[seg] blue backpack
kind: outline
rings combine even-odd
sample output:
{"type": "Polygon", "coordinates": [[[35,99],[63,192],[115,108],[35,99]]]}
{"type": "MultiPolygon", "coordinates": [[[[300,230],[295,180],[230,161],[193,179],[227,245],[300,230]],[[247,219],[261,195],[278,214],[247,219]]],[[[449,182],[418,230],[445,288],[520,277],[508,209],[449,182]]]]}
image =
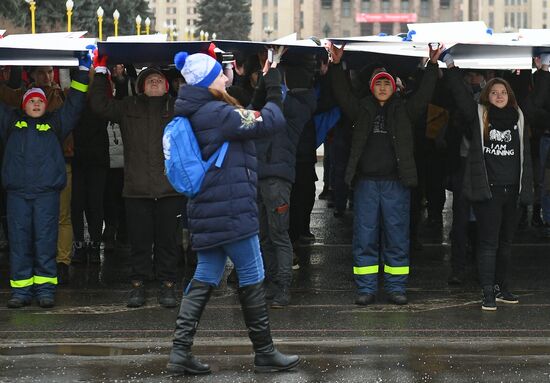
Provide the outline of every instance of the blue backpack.
{"type": "Polygon", "coordinates": [[[195,197],[199,192],[206,173],[215,161],[215,167],[221,168],[230,142],[224,142],[222,146],[206,161],[202,160],[201,152],[197,141],[188,119],[180,116],[175,118],[166,126],[163,136],[163,149],[165,160],[165,172],[169,181],[176,191],[185,195],[190,198],[195,197]]]}

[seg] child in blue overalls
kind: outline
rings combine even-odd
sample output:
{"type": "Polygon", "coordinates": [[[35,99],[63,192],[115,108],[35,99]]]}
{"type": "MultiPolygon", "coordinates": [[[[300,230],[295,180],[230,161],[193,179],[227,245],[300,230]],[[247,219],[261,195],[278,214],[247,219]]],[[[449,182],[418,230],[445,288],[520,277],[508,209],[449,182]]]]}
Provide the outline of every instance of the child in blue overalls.
{"type": "Polygon", "coordinates": [[[80,60],[79,72],[71,83],[71,89],[61,109],[46,114],[47,100],[41,88],[31,88],[23,95],[22,110],[11,109],[0,102],[0,135],[5,149],[2,165],[2,181],[7,194],[7,217],[9,232],[10,254],[10,284],[12,288],[12,295],[7,304],[8,308],[19,308],[30,304],[35,295],[41,308],[53,307],[57,281],[56,258],[60,193],[66,183],[65,161],[63,156],[62,145],[63,140],[75,126],[85,105],[89,70],[91,61],[88,57],[80,60]]]}

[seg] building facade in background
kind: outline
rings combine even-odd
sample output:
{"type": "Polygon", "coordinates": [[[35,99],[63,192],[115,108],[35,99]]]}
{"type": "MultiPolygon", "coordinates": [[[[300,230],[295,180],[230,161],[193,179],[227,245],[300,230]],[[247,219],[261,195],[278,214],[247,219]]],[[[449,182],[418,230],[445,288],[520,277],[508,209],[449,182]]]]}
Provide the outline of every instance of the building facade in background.
{"type": "MultiPolygon", "coordinates": [[[[547,28],[550,24],[548,17],[548,8],[550,0],[251,0],[252,29],[249,39],[270,41],[296,32],[299,38],[306,38],[310,36],[325,37],[329,36],[340,37],[375,35],[380,33],[393,34],[408,32],[407,23],[440,22],[482,20],[496,32],[512,32],[522,28],[547,28]]],[[[148,0],[156,19],[156,28],[158,32],[166,33],[169,26],[174,26],[180,40],[187,40],[190,32],[195,31],[198,18],[196,7],[197,0],[148,0]]],[[[220,38],[219,31],[208,31],[211,33],[216,32],[220,38]]]]}

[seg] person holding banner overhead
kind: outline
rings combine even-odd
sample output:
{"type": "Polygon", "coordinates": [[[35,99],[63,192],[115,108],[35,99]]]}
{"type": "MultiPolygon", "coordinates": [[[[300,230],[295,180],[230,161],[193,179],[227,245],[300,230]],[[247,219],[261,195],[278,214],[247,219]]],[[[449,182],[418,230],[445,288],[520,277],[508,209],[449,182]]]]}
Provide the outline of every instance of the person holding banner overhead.
{"type": "Polygon", "coordinates": [[[483,293],[482,310],[493,311],[497,310],[496,302],[515,304],[519,302],[518,297],[508,291],[507,271],[511,253],[511,242],[517,223],[518,204],[532,204],[534,194],[529,135],[526,130],[524,114],[519,107],[514,93],[508,82],[501,78],[494,78],[488,81],[481,93],[479,103],[474,100],[469,92],[451,55],[446,51],[442,58],[448,69],[449,86],[452,90],[457,106],[467,120],[466,135],[470,143],[465,165],[463,191],[465,198],[471,201],[477,222],[478,238],[479,244],[477,253],[479,277],[483,293]]]}
{"type": "Polygon", "coordinates": [[[164,173],[164,157],[162,149],[162,138],[165,126],[173,117],[174,98],[168,94],[169,83],[163,73],[154,67],[148,67],[140,72],[136,82],[138,95],[126,97],[120,100],[109,97],[107,57],[99,55],[97,49],[94,58],[95,76],[90,92],[90,104],[93,111],[99,116],[119,124],[124,144],[124,187],[123,192],[127,215],[127,227],[131,250],[131,288],[127,301],[127,307],[142,307],[146,301],[145,281],[150,278],[154,258],[156,277],[160,283],[158,294],[158,303],[163,307],[169,308],[177,305],[176,292],[178,249],[177,240],[180,233],[178,229],[184,203],[184,197],[177,193],[169,183],[164,173]]]}
{"type": "Polygon", "coordinates": [[[434,91],[439,72],[437,62],[443,48],[438,45],[435,49],[430,43],[429,60],[420,86],[417,92],[406,101],[396,95],[396,83],[394,77],[385,70],[374,71],[370,80],[371,94],[358,99],[351,90],[340,62],[344,53],[344,47],[338,48],[330,42],[327,47],[333,62],[329,71],[335,96],[342,110],[354,123],[351,152],[346,172],[346,181],[354,190],[354,222],[353,239],[354,275],[358,290],[355,301],[356,305],[369,305],[376,301],[380,256],[384,264],[385,288],[389,302],[399,305],[408,304],[406,293],[409,270],[409,221],[410,188],[417,185],[417,175],[413,152],[413,138],[412,125],[426,109],[434,91]]]}
{"type": "Polygon", "coordinates": [[[193,278],[185,290],[176,322],[173,345],[167,367],[171,373],[207,374],[211,372],[210,367],[197,360],[191,352],[194,337],[203,311],[210,297],[213,288],[219,284],[223,274],[227,257],[231,258],[236,268],[239,282],[238,293],[246,326],[255,352],[254,366],[257,371],[282,371],[295,367],[300,361],[299,356],[288,356],[281,353],[275,348],[272,340],[263,282],[264,270],[258,236],[259,229],[257,201],[257,166],[255,140],[284,130],[285,122],[282,110],[281,77],[275,67],[281,58],[275,55],[272,63],[267,60],[264,69],[265,104],[259,112],[242,108],[235,99],[226,92],[226,78],[219,63],[210,56],[200,53],[190,55],[186,52],[179,52],[175,58],[176,67],[181,72],[187,84],[180,88],[174,114],[188,118],[204,159],[208,159],[221,147],[227,147],[222,163],[207,169],[199,193],[188,201],[189,228],[193,249],[197,251],[198,264],[193,278]]]}
{"type": "Polygon", "coordinates": [[[30,88],[23,96],[20,110],[12,110],[0,102],[0,135],[5,147],[2,169],[2,181],[7,193],[7,217],[9,229],[10,251],[10,282],[12,289],[12,295],[6,306],[10,308],[18,308],[31,304],[32,298],[36,298],[40,307],[49,308],[55,306],[55,293],[57,284],[56,251],[57,246],[60,194],[67,182],[67,177],[61,144],[75,126],[85,105],[88,80],[88,72],[91,65],[91,58],[89,54],[79,60],[80,70],[71,84],[71,90],[62,107],[54,112],[47,112],[48,100],[44,91],[39,88],[30,88]]]}

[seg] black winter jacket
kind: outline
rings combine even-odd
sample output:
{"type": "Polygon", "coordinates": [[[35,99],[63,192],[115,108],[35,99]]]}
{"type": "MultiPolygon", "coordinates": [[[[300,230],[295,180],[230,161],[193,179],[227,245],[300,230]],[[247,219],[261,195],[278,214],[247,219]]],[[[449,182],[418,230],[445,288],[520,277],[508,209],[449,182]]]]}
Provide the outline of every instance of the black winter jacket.
{"type": "MultiPolygon", "coordinates": [[[[428,64],[420,86],[416,93],[406,101],[394,94],[387,103],[387,118],[386,125],[388,131],[391,135],[397,159],[399,180],[407,187],[413,187],[417,185],[417,174],[413,151],[413,123],[425,112],[434,90],[438,76],[438,64],[428,64]]],[[[352,145],[345,179],[347,184],[352,185],[358,173],[360,159],[365,149],[368,138],[372,130],[372,123],[377,111],[378,101],[370,94],[362,98],[357,98],[351,90],[342,67],[339,63],[330,67],[329,72],[331,77],[332,87],[339,105],[350,120],[354,121],[352,136],[352,145]]]]}
{"type": "MultiPolygon", "coordinates": [[[[466,134],[470,140],[470,146],[466,162],[463,184],[463,192],[465,197],[472,202],[479,202],[491,199],[492,195],[488,179],[483,148],[483,136],[482,121],[485,107],[476,102],[468,91],[458,68],[454,67],[448,70],[449,84],[453,92],[457,106],[464,117],[467,124],[467,130],[466,134]]],[[[519,117],[518,124],[520,139],[520,161],[521,165],[520,172],[520,190],[519,201],[523,204],[531,204],[533,200],[533,175],[530,148],[530,143],[522,111],[518,107],[519,117]]]]}
{"type": "Polygon", "coordinates": [[[260,180],[270,177],[278,177],[294,183],[295,179],[296,151],[299,140],[305,125],[311,118],[316,106],[316,97],[313,89],[296,89],[289,90],[283,103],[284,115],[286,122],[286,129],[269,137],[260,139],[256,141],[256,145],[258,164],[258,177],[260,180]]]}

